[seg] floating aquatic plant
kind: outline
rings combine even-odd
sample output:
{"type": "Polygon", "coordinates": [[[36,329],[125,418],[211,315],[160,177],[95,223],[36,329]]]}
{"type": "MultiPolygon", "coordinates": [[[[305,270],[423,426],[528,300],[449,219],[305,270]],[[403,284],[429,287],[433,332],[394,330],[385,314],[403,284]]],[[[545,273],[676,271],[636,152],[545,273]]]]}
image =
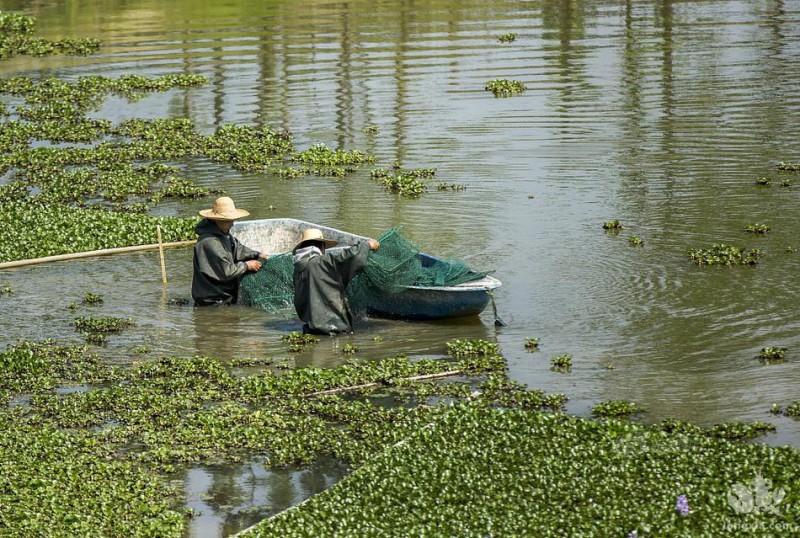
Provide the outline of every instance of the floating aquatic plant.
{"type": "MultiPolygon", "coordinates": [[[[793,491],[795,470],[784,466],[800,460],[796,451],[722,441],[698,436],[660,434],[645,426],[620,420],[591,421],[563,415],[482,407],[479,401],[438,409],[426,417],[426,427],[408,436],[403,442],[383,452],[332,488],[295,508],[263,522],[245,536],[252,537],[345,534],[354,536],[380,534],[410,536],[485,536],[490,525],[492,536],[588,536],[597,533],[598,512],[602,514],[603,528],[616,529],[615,536],[637,536],[630,528],[647,528],[642,534],[649,536],[655,528],[659,535],[707,534],[743,537],[753,534],[749,531],[731,530],[731,509],[724,499],[732,486],[758,473],[771,479],[773,487],[793,491]],[[676,495],[686,495],[685,511],[677,501],[676,495]],[[426,516],[435,505],[435,522],[426,516]],[[630,445],[631,438],[642,442],[630,445]]],[[[782,503],[782,517],[794,517],[800,510],[792,503],[782,503]]]]}
{"type": "Polygon", "coordinates": [[[760,249],[752,249],[748,251],[743,247],[732,246],[723,244],[714,244],[711,248],[705,249],[693,249],[688,251],[688,258],[698,265],[703,266],[707,265],[714,266],[756,265],[762,253],[760,249]]]}
{"type": "Polygon", "coordinates": [[[342,352],[345,354],[353,354],[357,353],[359,349],[357,345],[349,343],[342,345],[342,352]]]}
{"type": "Polygon", "coordinates": [[[704,430],[704,434],[710,437],[735,441],[744,441],[753,439],[761,436],[767,433],[775,433],[776,427],[772,424],[760,422],[749,423],[733,422],[725,422],[713,426],[704,430]]]}
{"type": "Polygon", "coordinates": [[[625,417],[643,411],[636,403],[623,400],[613,400],[611,401],[602,402],[592,407],[592,415],[599,417],[625,417]]]}
{"type": "Polygon", "coordinates": [[[572,356],[568,354],[564,354],[566,355],[556,356],[551,358],[552,370],[558,372],[563,373],[567,373],[571,371],[572,361],[572,356]]]}
{"type": "Polygon", "coordinates": [[[495,79],[488,82],[485,87],[485,91],[490,91],[497,97],[503,97],[515,95],[521,93],[526,89],[523,83],[518,81],[505,79],[495,79]]]}
{"type": "Polygon", "coordinates": [[[105,346],[108,342],[108,334],[101,332],[82,332],[82,334],[86,342],[86,343],[99,346],[105,346]]]}
{"type": "Polygon", "coordinates": [[[662,431],[673,434],[677,433],[699,435],[711,438],[735,441],[740,441],[753,439],[768,433],[775,431],[775,426],[768,423],[756,422],[752,423],[734,422],[725,422],[706,428],[701,427],[689,422],[672,419],[665,419],[658,426],[662,431]]]}
{"type": "Polygon", "coordinates": [[[526,338],[524,344],[524,348],[529,351],[538,351],[540,344],[540,338],[526,338]]]}
{"type": "Polygon", "coordinates": [[[76,317],[73,323],[77,331],[92,333],[117,333],[130,326],[134,322],[129,318],[107,317],[76,317]]]}
{"type": "Polygon", "coordinates": [[[628,237],[628,241],[629,245],[634,246],[643,246],[643,240],[637,235],[632,235],[628,237]]]}
{"type": "MultiPolygon", "coordinates": [[[[381,181],[385,187],[389,192],[396,193],[406,196],[415,197],[420,195],[427,191],[427,187],[421,179],[429,179],[435,176],[436,168],[428,169],[421,168],[411,169],[403,168],[401,163],[395,162],[392,170],[381,168],[372,169],[371,174],[372,179],[381,181]]],[[[463,190],[456,185],[452,190],[463,190]]]]}
{"type": "Polygon", "coordinates": [[[792,185],[792,184],[791,180],[787,179],[783,179],[781,182],[780,186],[785,188],[786,187],[791,187],[792,185]]]}
{"type": "Polygon", "coordinates": [[[759,223],[750,223],[745,229],[746,232],[756,234],[766,234],[770,232],[770,228],[767,224],[759,223]]]}
{"type": "Polygon", "coordinates": [[[787,416],[794,417],[800,417],[800,400],[795,400],[788,405],[784,411],[783,414],[787,416]]]}
{"type": "Polygon", "coordinates": [[[607,221],[603,223],[602,228],[607,231],[618,232],[625,228],[622,223],[618,220],[614,219],[614,220],[607,221]]]}
{"type": "Polygon", "coordinates": [[[499,36],[498,39],[501,43],[509,43],[515,41],[517,37],[517,33],[512,32],[508,32],[499,36]]]}
{"type": "Polygon", "coordinates": [[[771,364],[772,363],[781,362],[785,359],[785,355],[787,348],[783,347],[768,346],[761,349],[761,350],[757,357],[760,361],[771,364]]]}
{"type": "Polygon", "coordinates": [[[196,238],[195,227],[197,218],[152,217],[148,215],[122,214],[102,209],[88,209],[70,208],[53,204],[42,205],[22,201],[12,204],[2,202],[2,187],[0,187],[0,224],[4,230],[4,239],[0,246],[0,262],[77,252],[141,244],[153,244],[157,242],[157,225],[161,225],[163,242],[187,240],[196,238]],[[42,221],[50,224],[47,228],[41,226],[42,221]]]}
{"type": "Polygon", "coordinates": [[[0,288],[0,295],[10,295],[14,292],[13,291],[12,287],[8,286],[3,286],[1,287],[0,288]]]}
{"type": "Polygon", "coordinates": [[[103,304],[104,300],[102,295],[87,292],[84,297],[82,301],[83,304],[92,305],[98,305],[103,304]]]}
{"type": "Polygon", "coordinates": [[[777,166],[778,170],[790,172],[796,172],[800,171],[800,164],[796,163],[789,163],[781,161],[777,166]]]}
{"type": "Polygon", "coordinates": [[[55,41],[37,38],[31,36],[35,27],[35,18],[18,13],[12,13],[0,12],[0,59],[5,59],[17,55],[43,56],[58,53],[74,55],[86,55],[93,54],[100,48],[100,41],[92,38],[67,38],[55,41]]]}
{"type": "Polygon", "coordinates": [[[768,178],[764,177],[759,178],[755,180],[755,185],[761,187],[767,187],[771,186],[771,182],[768,178]]]}
{"type": "Polygon", "coordinates": [[[484,356],[495,355],[499,353],[499,346],[497,343],[482,339],[471,339],[466,340],[456,339],[447,343],[447,350],[450,355],[455,358],[461,358],[477,356],[484,356]]]}
{"type": "Polygon", "coordinates": [[[414,176],[410,175],[399,174],[390,176],[383,179],[383,184],[389,192],[400,194],[404,196],[415,197],[427,192],[427,186],[421,181],[414,176]]]}
{"type": "Polygon", "coordinates": [[[466,186],[464,185],[457,184],[437,183],[436,186],[437,190],[442,191],[448,190],[459,191],[466,190],[466,186]]]}
{"type": "Polygon", "coordinates": [[[289,344],[289,351],[296,352],[302,351],[306,346],[318,343],[321,340],[316,336],[312,334],[307,334],[297,331],[293,331],[288,334],[281,336],[281,341],[285,342],[289,344]]]}

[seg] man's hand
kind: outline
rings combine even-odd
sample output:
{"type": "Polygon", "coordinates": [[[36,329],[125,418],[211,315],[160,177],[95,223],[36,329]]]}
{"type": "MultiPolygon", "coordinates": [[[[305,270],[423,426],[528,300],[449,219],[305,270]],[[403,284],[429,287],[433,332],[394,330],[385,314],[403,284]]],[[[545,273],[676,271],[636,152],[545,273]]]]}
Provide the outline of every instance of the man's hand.
{"type": "Polygon", "coordinates": [[[368,237],[367,241],[369,245],[371,250],[373,251],[377,250],[380,246],[380,243],[376,240],[368,237]]]}
{"type": "Polygon", "coordinates": [[[247,260],[249,261],[245,261],[246,266],[249,271],[258,271],[262,266],[262,265],[259,261],[255,260],[247,260]]]}

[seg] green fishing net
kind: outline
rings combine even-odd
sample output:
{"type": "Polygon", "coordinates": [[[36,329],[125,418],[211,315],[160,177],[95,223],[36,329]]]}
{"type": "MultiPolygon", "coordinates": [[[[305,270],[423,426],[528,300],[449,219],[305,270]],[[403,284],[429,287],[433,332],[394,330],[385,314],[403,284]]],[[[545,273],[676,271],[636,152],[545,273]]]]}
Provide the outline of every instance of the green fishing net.
{"type": "MultiPolygon", "coordinates": [[[[383,297],[400,293],[410,286],[452,286],[480,279],[491,271],[472,271],[467,264],[459,260],[434,258],[420,253],[419,249],[403,236],[399,227],[387,231],[378,239],[381,245],[377,251],[370,252],[367,265],[350,283],[346,292],[352,308],[357,314],[370,311],[370,304],[376,304],[383,297]]],[[[258,307],[271,312],[276,312],[293,306],[293,266],[291,253],[270,256],[259,271],[245,274],[240,283],[240,302],[245,305],[258,307]]]]}

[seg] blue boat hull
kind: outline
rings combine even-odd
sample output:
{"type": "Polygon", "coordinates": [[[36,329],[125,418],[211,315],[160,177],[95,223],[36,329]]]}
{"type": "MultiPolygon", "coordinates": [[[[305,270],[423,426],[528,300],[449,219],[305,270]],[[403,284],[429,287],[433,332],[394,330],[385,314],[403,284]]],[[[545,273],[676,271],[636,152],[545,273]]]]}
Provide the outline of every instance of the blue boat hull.
{"type": "Polygon", "coordinates": [[[489,295],[485,289],[477,289],[466,291],[444,291],[433,288],[408,288],[404,291],[393,295],[385,295],[367,304],[367,312],[372,316],[418,320],[428,320],[474,316],[483,311],[490,299],[489,295]]]}

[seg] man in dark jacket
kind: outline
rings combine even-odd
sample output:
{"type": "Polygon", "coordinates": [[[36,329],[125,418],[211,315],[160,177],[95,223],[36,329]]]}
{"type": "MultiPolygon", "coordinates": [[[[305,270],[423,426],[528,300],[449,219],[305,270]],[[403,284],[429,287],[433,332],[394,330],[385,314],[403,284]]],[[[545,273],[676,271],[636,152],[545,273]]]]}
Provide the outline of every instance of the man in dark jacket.
{"type": "Polygon", "coordinates": [[[239,289],[239,277],[249,271],[258,271],[261,267],[260,259],[267,259],[267,255],[246,247],[229,234],[235,220],[249,215],[248,211],[236,208],[230,197],[220,197],[215,202],[213,208],[199,212],[204,218],[197,226],[198,240],[194,247],[192,294],[195,306],[228,305],[236,303],[239,289]]]}
{"type": "Polygon", "coordinates": [[[327,334],[352,333],[352,315],[345,293],[346,287],[352,279],[366,264],[370,250],[377,250],[380,245],[376,240],[370,238],[355,245],[335,251],[326,252],[326,247],[335,245],[336,241],[325,238],[319,229],[306,229],[301,239],[293,249],[293,259],[294,303],[297,314],[304,323],[303,327],[304,333],[327,334]]]}

